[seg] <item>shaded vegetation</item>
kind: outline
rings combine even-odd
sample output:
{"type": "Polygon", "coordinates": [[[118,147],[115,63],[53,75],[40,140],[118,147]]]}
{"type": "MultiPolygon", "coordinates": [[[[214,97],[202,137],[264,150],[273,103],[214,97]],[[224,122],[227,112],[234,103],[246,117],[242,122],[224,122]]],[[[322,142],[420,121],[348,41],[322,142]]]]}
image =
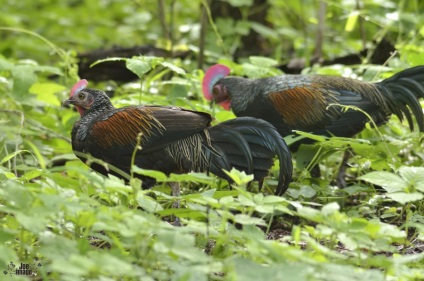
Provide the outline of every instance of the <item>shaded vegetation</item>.
{"type": "Polygon", "coordinates": [[[293,182],[284,197],[273,196],[278,168],[277,162],[261,194],[256,185],[246,188],[251,177],[235,171],[230,174],[238,185],[230,189],[226,182],[205,174],[172,175],[168,178],[161,173],[134,168],[134,172],[146,174],[164,182],[149,190],[141,191],[139,181],[134,179],[128,186],[115,177],[106,178],[91,171],[73,154],[70,144],[70,129],[79,116],[76,111],[60,106],[78,77],[77,54],[119,46],[125,48],[150,45],[175,53],[190,50],[190,55],[184,58],[141,56],[107,59],[121,62],[139,78],[130,83],[121,83],[111,80],[89,84],[111,93],[114,106],[141,104],[176,105],[213,114],[217,123],[234,118],[233,114],[211,106],[202,97],[200,86],[206,67],[217,62],[231,66],[237,76],[260,77],[281,74],[280,66],[299,62],[303,73],[339,75],[373,81],[388,77],[403,69],[424,63],[424,18],[422,1],[312,1],[268,1],[264,22],[253,21],[248,16],[255,11],[249,0],[233,0],[223,1],[239,11],[240,18],[224,17],[201,8],[210,1],[100,1],[21,1],[3,2],[0,20],[0,179],[0,272],[2,280],[193,280],[422,280],[424,276],[424,164],[423,135],[412,131],[395,117],[377,130],[369,127],[355,138],[326,138],[300,133],[319,141],[315,146],[306,146],[297,153],[293,182]],[[343,153],[349,146],[354,151],[347,170],[348,188],[341,190],[336,187],[335,179],[343,153]],[[369,64],[376,45],[384,39],[397,49],[383,65],[369,64]],[[168,181],[179,181],[183,189],[180,209],[173,209],[168,181]],[[318,63],[349,55],[359,53],[360,63],[348,66],[340,64],[323,66],[318,63]],[[259,34],[263,50],[250,50],[243,38],[253,31],[259,34]],[[323,173],[319,179],[310,176],[310,165],[302,162],[313,154],[323,173]],[[25,263],[30,264],[38,276],[15,275],[15,266],[25,263]],[[204,30],[204,67],[198,68],[200,30],[204,30]],[[167,223],[177,216],[182,219],[183,227],[175,227],[167,223]],[[369,48],[365,56],[359,51],[369,48]],[[209,23],[202,29],[200,22],[209,23]]]}

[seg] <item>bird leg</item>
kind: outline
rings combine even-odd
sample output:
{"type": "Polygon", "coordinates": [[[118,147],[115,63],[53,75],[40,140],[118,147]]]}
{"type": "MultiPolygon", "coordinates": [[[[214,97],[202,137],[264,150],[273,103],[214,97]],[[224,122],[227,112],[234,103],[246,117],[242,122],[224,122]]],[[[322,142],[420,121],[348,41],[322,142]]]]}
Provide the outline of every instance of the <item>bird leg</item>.
{"type": "Polygon", "coordinates": [[[347,166],[347,163],[350,157],[350,154],[353,152],[351,148],[347,148],[344,152],[344,153],[340,166],[337,176],[336,181],[338,187],[342,189],[346,187],[345,174],[347,166]]]}
{"type": "MultiPolygon", "coordinates": [[[[170,182],[169,184],[171,188],[173,197],[179,197],[180,195],[180,186],[179,182],[170,182]]],[[[180,200],[178,199],[176,199],[173,203],[172,207],[178,209],[180,208],[180,200]]],[[[178,217],[175,217],[174,223],[172,223],[176,226],[182,226],[178,217]]]]}

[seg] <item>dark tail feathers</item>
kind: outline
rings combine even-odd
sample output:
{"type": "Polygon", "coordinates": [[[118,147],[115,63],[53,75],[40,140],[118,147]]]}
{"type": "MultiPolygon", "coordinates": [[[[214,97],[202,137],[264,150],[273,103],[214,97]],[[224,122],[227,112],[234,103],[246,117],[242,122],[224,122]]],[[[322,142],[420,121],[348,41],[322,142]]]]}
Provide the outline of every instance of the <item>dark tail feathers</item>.
{"type": "Polygon", "coordinates": [[[223,170],[231,170],[233,167],[239,170],[244,171],[248,174],[253,174],[255,180],[259,181],[261,187],[264,179],[268,174],[270,169],[274,163],[274,157],[277,156],[280,163],[280,167],[278,185],[275,194],[282,195],[287,189],[292,177],[292,164],[291,155],[285,142],[273,126],[269,123],[263,120],[250,117],[240,117],[222,123],[208,129],[211,138],[212,146],[217,152],[211,154],[211,160],[210,171],[220,177],[230,180],[223,170]]]}
{"type": "Polygon", "coordinates": [[[379,89],[384,91],[386,95],[384,96],[390,96],[390,93],[394,97],[395,101],[392,107],[394,112],[401,121],[404,117],[407,119],[411,132],[414,128],[411,112],[415,117],[420,131],[424,133],[424,119],[423,110],[419,102],[419,98],[424,98],[424,66],[418,66],[416,67],[410,68],[400,72],[389,78],[377,84],[384,85],[379,89]]]}

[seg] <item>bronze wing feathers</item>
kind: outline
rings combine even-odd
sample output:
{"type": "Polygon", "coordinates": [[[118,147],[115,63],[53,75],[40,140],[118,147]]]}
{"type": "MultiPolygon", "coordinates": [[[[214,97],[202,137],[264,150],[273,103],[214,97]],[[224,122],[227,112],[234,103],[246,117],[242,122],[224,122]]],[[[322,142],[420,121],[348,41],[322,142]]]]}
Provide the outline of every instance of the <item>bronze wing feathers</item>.
{"type": "Polygon", "coordinates": [[[89,130],[89,134],[94,141],[103,149],[114,148],[118,150],[124,150],[133,151],[137,143],[137,138],[140,137],[140,144],[145,152],[151,152],[162,148],[174,142],[202,131],[209,126],[211,119],[210,115],[186,110],[176,107],[154,106],[135,106],[115,110],[99,116],[92,125],[89,130]]]}

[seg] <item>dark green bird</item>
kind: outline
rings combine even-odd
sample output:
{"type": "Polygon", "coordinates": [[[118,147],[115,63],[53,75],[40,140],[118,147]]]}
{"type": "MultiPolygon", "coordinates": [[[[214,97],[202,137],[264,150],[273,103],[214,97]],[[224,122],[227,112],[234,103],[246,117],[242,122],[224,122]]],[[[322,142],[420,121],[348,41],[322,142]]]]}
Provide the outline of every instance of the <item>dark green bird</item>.
{"type": "MultiPolygon", "coordinates": [[[[134,164],[145,169],[157,170],[169,175],[170,173],[211,172],[231,182],[231,178],[223,171],[234,168],[254,175],[254,179],[262,183],[274,163],[274,156],[280,160],[280,171],[278,183],[275,193],[280,196],[285,192],[290,182],[292,174],[292,165],[290,152],[285,142],[272,125],[263,120],[250,117],[236,118],[211,127],[212,117],[206,113],[188,110],[176,107],[162,106],[131,106],[120,108],[115,108],[105,93],[95,89],[86,88],[87,80],[82,80],[75,85],[71,91],[70,98],[64,104],[74,104],[82,118],[76,122],[72,130],[72,148],[81,160],[86,161],[87,155],[91,155],[129,174],[131,169],[131,160],[135,154],[134,164]]],[[[105,174],[110,173],[122,178],[120,173],[106,169],[103,165],[92,163],[91,167],[98,172],[105,174]]],[[[143,188],[151,188],[155,183],[155,179],[139,175],[143,182],[143,188]]]]}
{"type": "MultiPolygon", "coordinates": [[[[218,64],[208,68],[203,81],[203,92],[206,99],[213,101],[228,110],[232,109],[236,116],[249,116],[263,119],[274,125],[280,134],[284,137],[291,134],[293,130],[310,132],[318,135],[351,137],[362,131],[369,120],[367,116],[361,112],[353,109],[345,110],[339,106],[329,106],[332,104],[350,106],[355,106],[368,114],[378,126],[386,123],[393,113],[402,121],[405,117],[412,132],[414,128],[413,115],[420,131],[424,131],[424,119],[423,112],[419,99],[424,97],[424,66],[419,66],[404,70],[387,79],[380,82],[372,83],[346,78],[333,76],[305,75],[286,75],[257,79],[249,79],[240,77],[228,76],[230,69],[223,65],[218,64]]],[[[301,140],[290,147],[291,151],[296,151],[301,143],[309,140],[301,140]]]]}

